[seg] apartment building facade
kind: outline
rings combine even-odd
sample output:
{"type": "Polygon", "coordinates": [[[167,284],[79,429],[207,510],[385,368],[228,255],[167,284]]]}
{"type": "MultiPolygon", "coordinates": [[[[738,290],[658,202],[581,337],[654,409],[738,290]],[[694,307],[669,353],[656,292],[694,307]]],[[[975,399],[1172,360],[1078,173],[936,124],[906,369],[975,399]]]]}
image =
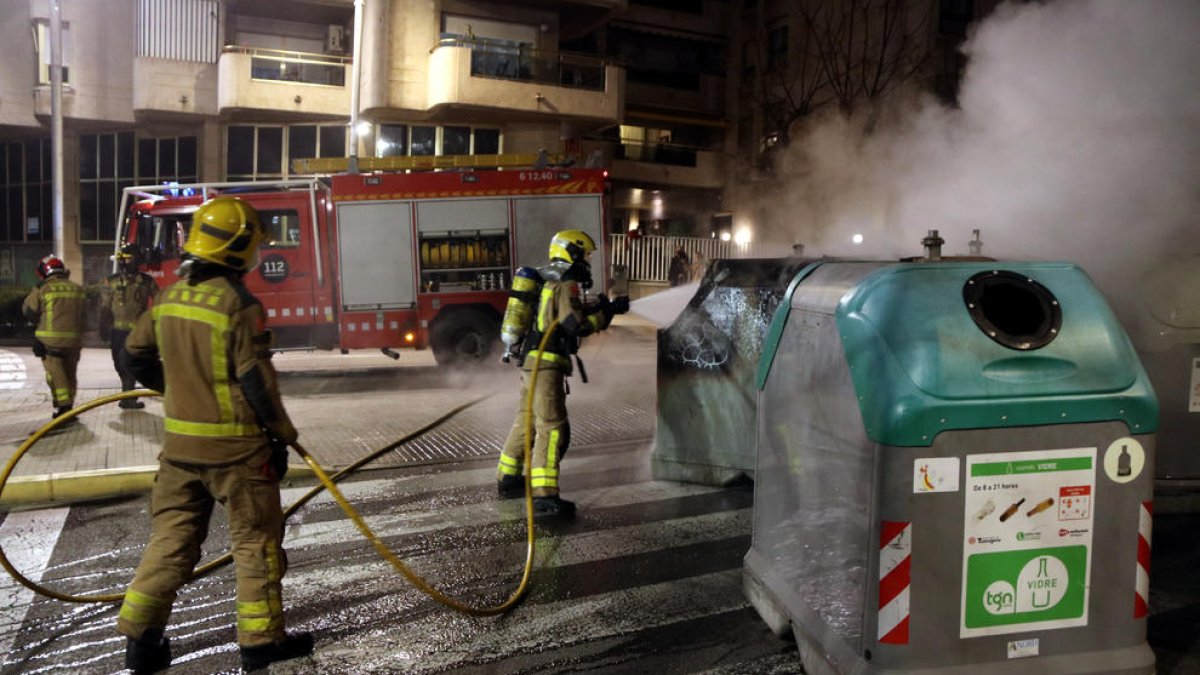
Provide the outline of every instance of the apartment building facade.
{"type": "MultiPolygon", "coordinates": [[[[63,88],[64,258],[87,283],[102,279],[111,250],[123,187],[174,182],[271,180],[298,177],[292,162],[299,158],[393,156],[547,153],[609,168],[613,181],[613,228],[681,233],[702,228],[720,207],[725,176],[727,19],[730,3],[725,0],[581,0],[365,0],[361,6],[359,131],[349,130],[356,2],[352,0],[58,0],[62,18],[63,88]]],[[[0,34],[11,49],[0,74],[0,285],[30,285],[35,262],[52,248],[50,0],[18,0],[0,18],[0,34]]]]}
{"type": "MultiPolygon", "coordinates": [[[[789,67],[796,73],[806,30],[797,13],[809,0],[360,0],[359,132],[350,131],[356,0],[58,0],[63,24],[64,257],[91,284],[103,278],[114,235],[121,190],[128,185],[297,178],[293,160],[304,158],[449,155],[548,154],[610,169],[610,231],[692,236],[727,235],[737,221],[754,222],[756,209],[775,189],[763,158],[775,131],[762,80],[789,67]]],[[[51,0],[9,0],[0,20],[0,35],[9,47],[0,74],[0,286],[29,286],[35,262],[52,248],[49,43],[51,0]]],[[[933,22],[926,25],[923,49],[935,50],[929,85],[952,95],[965,26],[996,3],[992,0],[926,0],[933,22]]]]}

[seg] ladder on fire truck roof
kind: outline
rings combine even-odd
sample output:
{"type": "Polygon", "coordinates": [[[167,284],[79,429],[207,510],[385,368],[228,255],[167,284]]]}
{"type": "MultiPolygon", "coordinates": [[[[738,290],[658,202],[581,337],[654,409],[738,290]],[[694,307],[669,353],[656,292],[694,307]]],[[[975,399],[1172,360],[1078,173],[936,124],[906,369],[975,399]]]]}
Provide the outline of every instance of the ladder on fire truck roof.
{"type": "MultiPolygon", "coordinates": [[[[560,165],[565,156],[540,153],[520,154],[440,155],[414,156],[362,157],[357,158],[359,170],[363,172],[479,168],[485,169],[498,168],[538,167],[540,162],[548,166],[560,165]]],[[[346,172],[349,165],[349,157],[331,157],[327,158],[306,158],[293,160],[291,166],[293,173],[322,175],[346,172]]]]}

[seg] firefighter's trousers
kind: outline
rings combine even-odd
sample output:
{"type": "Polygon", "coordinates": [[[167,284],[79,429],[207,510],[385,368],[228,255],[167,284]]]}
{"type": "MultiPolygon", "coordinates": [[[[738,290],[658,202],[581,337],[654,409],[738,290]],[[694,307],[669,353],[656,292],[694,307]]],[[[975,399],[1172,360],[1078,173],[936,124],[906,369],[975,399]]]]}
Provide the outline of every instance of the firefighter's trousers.
{"type": "Polygon", "coordinates": [[[136,387],[136,378],[126,365],[125,350],[125,342],[130,331],[115,329],[110,330],[110,342],[111,354],[115,370],[118,374],[122,385],[122,391],[130,391],[136,387]]]}
{"type": "Polygon", "coordinates": [[[43,366],[55,409],[74,408],[77,382],[76,374],[81,352],[79,347],[73,348],[49,348],[43,359],[43,366]]]}
{"type": "Polygon", "coordinates": [[[246,463],[224,466],[182,465],[161,459],[151,497],[152,533],[118,616],[118,633],[138,640],[148,628],[165,628],[178,590],[189,579],[199,559],[215,500],[223,503],[228,514],[232,553],[236,570],[238,643],[242,646],[258,646],[281,641],[285,634],[280,582],[286,570],[286,558],[282,547],[283,521],[278,480],[261,466],[246,463]]]}
{"type": "MultiPolygon", "coordinates": [[[[563,371],[551,368],[540,368],[538,373],[532,404],[534,431],[530,477],[533,497],[546,497],[559,495],[559,465],[569,446],[570,430],[566,405],[566,376],[563,371]]],[[[498,477],[509,475],[521,475],[523,471],[526,428],[526,400],[531,373],[525,370],[522,374],[522,385],[516,418],[499,460],[498,477]]]]}

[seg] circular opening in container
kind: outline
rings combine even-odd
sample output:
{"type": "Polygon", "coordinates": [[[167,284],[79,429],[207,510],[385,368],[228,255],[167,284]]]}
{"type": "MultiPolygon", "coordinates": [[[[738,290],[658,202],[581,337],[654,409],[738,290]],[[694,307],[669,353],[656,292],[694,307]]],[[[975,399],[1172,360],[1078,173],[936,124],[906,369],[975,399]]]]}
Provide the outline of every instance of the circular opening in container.
{"type": "Polygon", "coordinates": [[[1044,286],[1024,275],[1002,269],[976,274],[968,280],[963,289],[964,301],[975,324],[990,338],[1003,346],[1017,350],[1034,350],[1047,345],[1057,337],[1061,324],[1061,308],[1055,296],[1044,286]]]}

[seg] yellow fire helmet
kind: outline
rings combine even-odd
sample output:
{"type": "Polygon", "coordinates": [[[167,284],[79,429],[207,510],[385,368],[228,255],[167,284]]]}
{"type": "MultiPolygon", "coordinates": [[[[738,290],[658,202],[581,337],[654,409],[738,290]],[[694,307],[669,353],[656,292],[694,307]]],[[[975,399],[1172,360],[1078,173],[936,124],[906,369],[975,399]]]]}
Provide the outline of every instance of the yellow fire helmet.
{"type": "Polygon", "coordinates": [[[257,251],[265,235],[256,210],[240,198],[223,196],[211,199],[200,206],[193,215],[192,223],[184,249],[186,253],[200,259],[241,271],[245,271],[257,265],[257,251]]]}
{"type": "Polygon", "coordinates": [[[563,230],[555,234],[551,241],[549,248],[549,258],[553,260],[557,259],[572,263],[583,262],[596,248],[595,242],[588,234],[580,230],[563,230]]]}

